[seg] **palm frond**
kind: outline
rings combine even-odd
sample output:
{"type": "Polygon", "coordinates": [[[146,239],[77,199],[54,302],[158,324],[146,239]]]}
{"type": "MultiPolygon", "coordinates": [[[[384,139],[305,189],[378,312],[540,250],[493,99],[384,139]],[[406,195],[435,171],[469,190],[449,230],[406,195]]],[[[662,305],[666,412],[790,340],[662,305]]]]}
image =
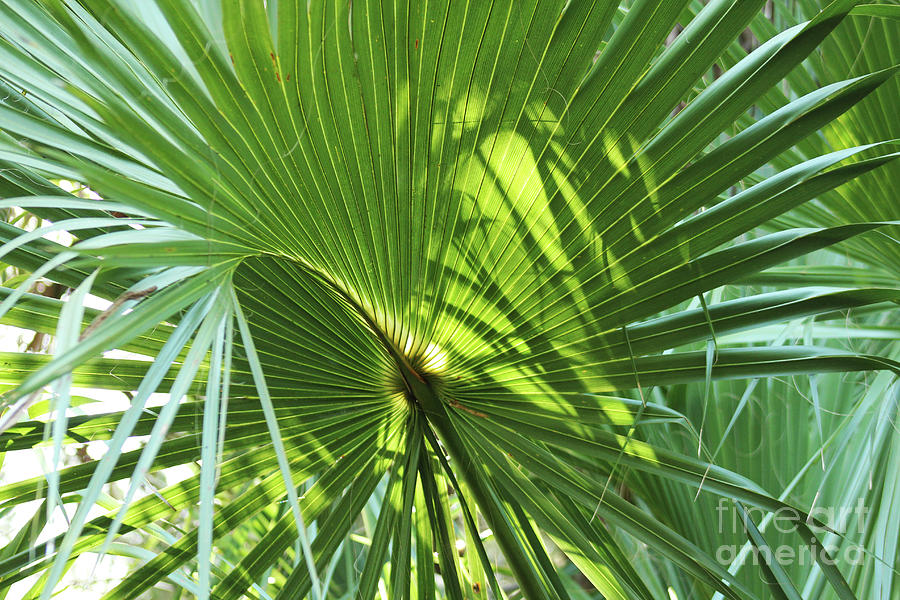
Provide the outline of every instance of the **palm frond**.
{"type": "MultiPolygon", "coordinates": [[[[819,561],[816,574],[770,562],[756,568],[768,586],[716,559],[721,539],[759,549],[774,545],[763,521],[726,537],[687,522],[723,496],[743,513],[794,514],[797,543],[813,551],[832,541],[808,500],[761,473],[745,473],[733,454],[708,452],[715,436],[746,434],[747,419],[721,398],[749,377],[768,389],[785,376],[876,371],[883,391],[900,366],[872,320],[851,333],[859,348],[819,344],[813,332],[787,344],[771,331],[777,325],[862,308],[884,318],[899,293],[890,267],[855,278],[817,267],[807,285],[776,290],[811,253],[838,247],[871,254],[870,241],[896,225],[896,215],[860,209],[868,187],[898,155],[895,134],[868,126],[890,112],[872,99],[896,98],[895,59],[818,71],[817,49],[849,37],[847,25],[874,12],[837,0],[781,27],[759,17],[764,0],[589,2],[558,0],[420,3],[176,0],[0,0],[0,195],[51,224],[43,230],[0,227],[0,257],[26,275],[16,288],[2,289],[0,321],[57,335],[54,357],[5,352],[0,439],[6,451],[52,443],[55,466],[64,446],[83,439],[110,440],[103,458],[0,488],[0,509],[45,499],[45,511],[72,519],[63,534],[34,517],[46,536],[17,539],[0,557],[0,589],[41,573],[40,600],[49,599],[75,558],[121,551],[121,535],[156,528],[185,510],[196,514],[104,597],[135,599],[166,579],[187,583],[200,598],[473,597],[577,598],[572,567],[590,590],[606,598],[699,597],[796,597],[826,590],[848,598],[858,572],[819,561]],[[135,392],[126,411],[67,418],[72,385],[135,392]],[[147,473],[201,461],[195,474],[152,495],[137,496],[147,473]],[[107,483],[131,479],[123,502],[94,517],[107,483]],[[39,298],[30,291],[41,277],[77,290],[64,301],[39,298]],[[24,409],[47,392],[57,416],[19,422],[24,409]],[[61,178],[86,184],[97,199],[82,199],[53,185],[61,178]],[[748,54],[734,44],[748,24],[763,42],[748,54]],[[155,391],[169,393],[168,402],[148,415],[146,402],[155,391]],[[136,352],[154,361],[103,357],[110,348],[136,352]],[[81,307],[88,292],[109,302],[106,311],[81,307]],[[69,246],[43,239],[54,228],[74,236],[69,246]],[[659,565],[634,560],[635,548],[650,548],[659,565]],[[125,440],[147,435],[140,450],[124,452],[125,440]],[[243,539],[243,555],[228,544],[232,535],[243,539]],[[702,76],[728,67],[710,84],[702,76]]],[[[816,428],[797,418],[805,443],[844,445],[840,461],[859,449],[845,436],[877,427],[857,406],[849,424],[821,417],[825,406],[848,408],[811,383],[816,428]]],[[[892,556],[883,529],[875,529],[874,559],[892,556]]],[[[892,401],[867,398],[864,405],[895,418],[892,401]]],[[[882,425],[876,452],[895,452],[897,444],[882,425]]],[[[881,469],[878,492],[887,498],[894,481],[881,469]]],[[[897,576],[878,566],[879,586],[897,576]]]]}

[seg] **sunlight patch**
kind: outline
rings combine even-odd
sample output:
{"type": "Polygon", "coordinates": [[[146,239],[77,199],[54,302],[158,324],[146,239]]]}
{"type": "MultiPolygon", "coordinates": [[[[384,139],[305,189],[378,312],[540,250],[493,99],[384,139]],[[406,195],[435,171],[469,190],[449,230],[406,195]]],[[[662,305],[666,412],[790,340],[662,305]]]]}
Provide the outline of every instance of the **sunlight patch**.
{"type": "Polygon", "coordinates": [[[445,371],[447,363],[447,353],[441,347],[434,343],[429,343],[421,357],[422,365],[425,371],[435,374],[439,374],[445,371]]]}

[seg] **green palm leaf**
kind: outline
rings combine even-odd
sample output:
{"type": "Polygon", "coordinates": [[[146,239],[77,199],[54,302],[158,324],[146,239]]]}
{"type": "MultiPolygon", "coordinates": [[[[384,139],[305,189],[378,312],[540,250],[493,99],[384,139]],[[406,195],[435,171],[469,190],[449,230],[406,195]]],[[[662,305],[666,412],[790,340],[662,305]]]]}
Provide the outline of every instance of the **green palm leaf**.
{"type": "MultiPolygon", "coordinates": [[[[759,272],[886,228],[897,216],[815,221],[817,227],[777,228],[855,177],[877,177],[897,155],[896,142],[860,134],[832,147],[808,141],[852,107],[893,84],[894,63],[872,65],[779,98],[774,92],[854,10],[856,2],[839,0],[770,36],[754,52],[733,61],[734,41],[763,8],[763,0],[695,2],[383,2],[2,0],[0,7],[2,205],[24,208],[76,238],[69,248],[9,225],[0,229],[3,259],[30,275],[14,289],[2,289],[2,322],[57,334],[62,346],[53,358],[6,352],[0,438],[6,450],[39,446],[46,438],[42,421],[18,422],[51,383],[55,410],[65,413],[71,384],[137,392],[128,411],[53,421],[54,452],[80,439],[110,439],[104,458],[16,484],[0,489],[2,507],[46,497],[51,513],[60,502],[72,523],[49,544],[20,539],[0,557],[0,588],[43,572],[41,599],[50,598],[73,558],[115,550],[120,534],[149,529],[199,504],[198,516],[105,597],[137,598],[168,577],[195,585],[200,598],[401,597],[500,597],[508,580],[524,598],[579,598],[571,575],[554,562],[560,551],[603,598],[653,598],[662,589],[629,558],[634,544],[646,544],[700,594],[752,599],[763,594],[722,565],[686,523],[662,517],[652,494],[656,485],[693,495],[708,491],[769,512],[786,509],[818,526],[806,507],[659,436],[675,426],[696,437],[683,412],[646,397],[650,387],[702,381],[704,405],[717,402],[714,380],[836,371],[900,370],[888,352],[824,349],[808,344],[749,347],[724,336],[811,315],[897,302],[897,286],[877,279],[830,288],[723,296],[716,290],[769,275],[759,272]],[[200,459],[199,473],[152,496],[135,497],[147,473],[200,459]],[[88,518],[106,483],[130,478],[131,492],[107,515],[88,518]],[[66,302],[28,293],[40,276],[79,290],[66,302]],[[68,197],[51,183],[58,178],[83,182],[102,199],[68,197]],[[112,303],[104,312],[74,307],[88,290],[112,303]],[[150,356],[155,362],[99,357],[113,347],[150,356]],[[148,415],[144,404],[153,392],[170,393],[167,405],[148,415]],[[697,82],[715,63],[731,67],[708,86],[697,82]],[[122,452],[125,439],[148,434],[141,451],[122,452]],[[249,533],[242,554],[235,555],[228,538],[249,533]],[[687,27],[668,45],[665,40],[680,19],[687,27]],[[335,565],[359,559],[359,573],[335,565]],[[457,555],[457,540],[470,545],[467,557],[457,555]],[[706,352],[684,346],[709,339],[706,352]]],[[[794,574],[769,563],[773,593],[795,597],[794,574]]],[[[821,566],[839,598],[850,588],[840,569],[821,566]]],[[[747,543],[769,546],[754,524],[747,543]]],[[[822,544],[804,528],[803,544],[822,544]]]]}

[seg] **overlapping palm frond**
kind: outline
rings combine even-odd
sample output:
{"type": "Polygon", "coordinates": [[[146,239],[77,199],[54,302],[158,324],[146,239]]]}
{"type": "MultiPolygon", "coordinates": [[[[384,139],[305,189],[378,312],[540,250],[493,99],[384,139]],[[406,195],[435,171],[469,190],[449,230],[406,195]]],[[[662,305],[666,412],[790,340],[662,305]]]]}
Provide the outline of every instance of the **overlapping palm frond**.
{"type": "MultiPolygon", "coordinates": [[[[659,494],[727,498],[740,507],[793,512],[803,547],[822,545],[808,507],[696,449],[704,435],[684,416],[698,407],[648,396],[655,386],[702,382],[704,416],[720,408],[713,381],[799,374],[900,369],[890,354],[796,345],[727,343],[728,336],[810,315],[897,302],[897,287],[879,282],[755,294],[708,294],[815,251],[880,229],[884,217],[755,234],[759,227],[896,158],[896,143],[873,136],[801,156],[804,141],[893,79],[893,64],[836,78],[780,99],[773,92],[849,16],[857,2],[836,0],[795,26],[772,33],[755,51],[729,63],[734,41],[758,15],[764,0],[589,2],[554,0],[419,3],[175,0],[1,0],[0,5],[0,117],[1,205],[25,209],[77,238],[67,247],[9,225],[1,226],[3,259],[31,274],[19,287],[2,289],[0,319],[56,336],[53,356],[5,353],[0,438],[8,451],[50,444],[52,474],[0,488],[2,507],[45,498],[40,514],[67,513],[68,528],[50,541],[27,535],[0,556],[0,588],[41,573],[31,595],[46,600],[77,556],[111,552],[118,537],[196,509],[195,520],[105,596],[136,599],[167,578],[202,598],[477,597],[576,598],[575,582],[610,598],[655,598],[670,579],[683,595],[749,598],[796,593],[791,575],[773,565],[756,567],[774,580],[763,589],[728,572],[690,522],[662,517],[659,494]],[[125,412],[68,418],[72,385],[134,392],[125,412]],[[200,460],[199,473],[154,495],[137,496],[147,473],[200,460]],[[63,446],[84,439],[109,441],[102,459],[56,471],[63,446]],[[100,517],[91,512],[107,482],[131,479],[124,502],[100,517]],[[41,277],[74,289],[65,302],[28,293],[41,277]],[[68,196],[51,182],[61,178],[87,184],[98,198],[68,196]],[[632,552],[645,546],[666,565],[652,576],[632,552]],[[46,419],[19,420],[46,393],[53,411],[46,419]],[[104,312],[82,308],[88,293],[111,302],[104,312]],[[154,361],[103,357],[113,347],[149,357],[154,361]],[[698,85],[703,74],[722,63],[730,66],[714,83],[698,85]],[[146,408],[155,391],[171,395],[161,407],[146,408]],[[140,450],[122,450],[135,436],[148,436],[140,450]],[[243,555],[235,554],[230,537],[248,540],[243,555]],[[691,444],[670,443],[673,429],[685,433],[691,444]],[[358,560],[358,570],[337,568],[341,559],[358,560]],[[562,570],[553,562],[560,551],[571,564],[562,570]],[[666,44],[678,21],[685,30],[666,44]],[[732,194],[742,179],[756,184],[732,194]]],[[[823,580],[841,598],[853,596],[845,573],[818,553],[823,580]]],[[[747,528],[750,544],[766,543],[755,528],[747,528]]]]}
{"type": "MultiPolygon", "coordinates": [[[[836,530],[823,536],[857,598],[886,598],[896,595],[896,483],[891,473],[898,438],[896,424],[897,392],[892,376],[886,375],[821,375],[718,383],[666,390],[665,397],[673,408],[681,410],[697,425],[704,423],[704,443],[718,464],[747,476],[783,498],[812,507],[836,530]],[[718,410],[704,414],[701,409],[705,395],[719,399],[718,410]]],[[[873,5],[857,7],[808,60],[787,76],[789,93],[807,93],[837,74],[851,76],[896,65],[897,28],[887,17],[896,16],[897,6],[873,5]]],[[[891,226],[852,239],[821,253],[766,270],[744,281],[767,290],[814,284],[838,288],[871,285],[896,287],[896,247],[891,226]]],[[[837,310],[720,338],[718,344],[781,345],[805,341],[816,345],[896,357],[897,330],[893,324],[892,303],[837,310]]],[[[758,576],[759,552],[747,538],[734,507],[718,498],[659,488],[655,482],[644,477],[639,485],[653,486],[655,496],[668,499],[652,506],[660,519],[691,519],[703,524],[692,539],[711,552],[719,552],[731,562],[731,570],[762,594],[772,579],[758,576]]],[[[812,224],[825,225],[862,221],[897,221],[900,207],[891,197],[896,169],[877,169],[828,192],[763,226],[771,230],[812,224]]],[[[821,135],[811,136],[772,162],[782,168],[853,142],[897,137],[896,123],[887,116],[896,96],[896,78],[824,128],[821,135]]],[[[794,538],[797,528],[777,521],[777,514],[752,515],[772,549],[780,550],[782,565],[804,598],[841,598],[794,538]]],[[[757,17],[750,28],[763,39],[821,9],[823,3],[812,0],[787,6],[776,5],[768,18],[757,17]]],[[[655,438],[660,443],[683,452],[696,445],[695,440],[676,434],[655,438]]],[[[783,88],[759,104],[773,110],[788,100],[783,88]]],[[[678,598],[691,594],[691,581],[675,581],[678,598]]],[[[733,46],[728,60],[737,61],[742,51],[733,46]]]]}

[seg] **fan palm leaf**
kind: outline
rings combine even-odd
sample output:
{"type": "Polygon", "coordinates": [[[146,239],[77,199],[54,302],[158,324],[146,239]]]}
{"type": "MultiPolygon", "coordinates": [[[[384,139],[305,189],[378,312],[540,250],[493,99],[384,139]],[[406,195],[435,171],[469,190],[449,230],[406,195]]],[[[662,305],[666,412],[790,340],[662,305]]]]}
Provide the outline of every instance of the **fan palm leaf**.
{"type": "MultiPolygon", "coordinates": [[[[72,439],[108,439],[102,459],[0,489],[5,507],[44,497],[48,514],[68,508],[69,528],[48,545],[27,539],[0,561],[3,586],[37,572],[46,599],[77,555],[112,551],[115,538],[198,505],[198,521],[109,592],[107,598],[136,598],[169,576],[194,584],[201,598],[267,594],[259,583],[273,577],[272,598],[328,597],[330,565],[374,494],[378,500],[354,594],[408,596],[413,551],[420,594],[439,576],[447,598],[502,596],[500,566],[481,543],[485,524],[525,598],[568,598],[570,591],[551,559],[551,540],[605,598],[652,598],[655,593],[628,557],[632,539],[648,545],[703,589],[739,599],[759,595],[690,538],[690,524],[662,521],[621,487],[623,468],[694,493],[709,492],[769,511],[791,508],[803,523],[808,513],[732,470],[653,440],[653,427],[684,420],[682,414],[644,397],[650,386],[813,372],[899,369],[889,357],[799,345],[670,352],[675,346],[809,314],[896,301],[897,289],[872,285],[850,291],[807,289],[707,304],[702,294],[881,227],[880,219],[746,236],[759,226],[895,158],[893,142],[867,138],[782,165],[779,158],[891,79],[893,64],[828,84],[771,108],[761,103],[853,11],[856,2],[839,0],[770,38],[695,95],[692,89],[758,13],[764,2],[720,0],[694,11],[692,2],[355,2],[4,0],[0,4],[0,79],[8,93],[0,108],[3,206],[21,207],[71,232],[77,241],[67,248],[8,225],[2,229],[5,259],[31,275],[0,302],[2,319],[57,336],[54,357],[5,353],[3,439],[8,448],[31,447],[51,438],[55,457],[72,439]],[[78,419],[66,417],[72,384],[135,392],[127,412],[78,419]],[[201,459],[199,474],[150,496],[135,496],[146,473],[201,459]],[[265,530],[237,564],[225,564],[215,547],[266,513],[265,530]],[[90,513],[107,482],[127,478],[131,486],[121,506],[98,518],[90,513]],[[36,298],[27,289],[42,276],[76,289],[67,302],[36,298]],[[52,395],[51,436],[40,422],[17,422],[44,389],[52,395]],[[50,181],[62,178],[87,184],[100,196],[88,201],[64,194],[50,181]],[[724,141],[721,136],[756,105],[767,113],[724,141]],[[89,292],[112,302],[102,313],[75,307],[89,292]],[[101,357],[111,347],[141,353],[154,362],[101,357]],[[457,560],[456,539],[472,540],[478,560],[457,560]],[[147,400],[157,390],[171,395],[166,404],[147,415],[147,400]],[[126,439],[149,435],[141,450],[123,452],[126,439]],[[672,44],[664,44],[678,19],[691,19],[672,44]],[[760,181],[737,195],[727,192],[743,178],[760,181]]],[[[849,588],[840,571],[823,559],[821,568],[841,598],[849,588]]],[[[778,571],[776,589],[789,594],[791,579],[778,571]]]]}

